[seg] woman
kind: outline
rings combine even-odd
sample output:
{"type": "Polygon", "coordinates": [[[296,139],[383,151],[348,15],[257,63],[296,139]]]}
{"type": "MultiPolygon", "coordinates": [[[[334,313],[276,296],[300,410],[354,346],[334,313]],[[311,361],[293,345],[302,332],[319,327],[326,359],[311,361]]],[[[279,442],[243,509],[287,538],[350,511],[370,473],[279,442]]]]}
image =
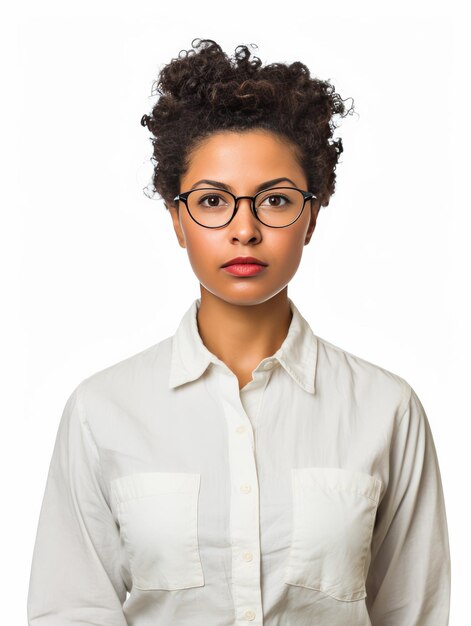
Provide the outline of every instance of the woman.
{"type": "Polygon", "coordinates": [[[113,626],[219,626],[250,623],[268,626],[444,626],[448,623],[450,571],[447,525],[438,461],[429,424],[419,397],[403,378],[347,352],[314,334],[286,292],[313,234],[320,206],[327,206],[335,185],[335,168],[342,149],[341,139],[332,142],[333,116],[346,114],[343,102],[330,84],[313,78],[303,63],[264,65],[242,45],[230,59],[213,40],[200,40],[161,70],[157,105],[140,121],[154,134],[155,187],[169,211],[179,245],[186,249],[201,292],[184,315],[174,335],[81,381],[67,401],[57,435],[38,526],[28,597],[28,622],[34,626],[94,625],[113,626]]]}

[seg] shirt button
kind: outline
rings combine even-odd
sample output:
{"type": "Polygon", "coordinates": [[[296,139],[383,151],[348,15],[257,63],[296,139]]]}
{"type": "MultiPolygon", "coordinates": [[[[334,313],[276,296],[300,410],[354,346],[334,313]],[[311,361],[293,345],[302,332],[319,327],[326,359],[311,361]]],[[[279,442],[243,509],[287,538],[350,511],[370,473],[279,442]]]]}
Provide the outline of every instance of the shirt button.
{"type": "Polygon", "coordinates": [[[245,426],[241,425],[236,428],[236,432],[239,434],[244,433],[246,429],[245,430],[245,426]]]}
{"type": "Polygon", "coordinates": [[[248,484],[242,484],[240,487],[240,491],[245,494],[248,494],[251,490],[251,486],[248,484]]]}
{"type": "Polygon", "coordinates": [[[263,365],[263,369],[266,370],[268,370],[272,368],[273,366],[273,361],[268,361],[263,365]]]}
{"type": "Polygon", "coordinates": [[[245,619],[250,620],[250,621],[254,620],[255,616],[255,615],[254,611],[250,610],[246,610],[244,614],[245,619]]]}
{"type": "Polygon", "coordinates": [[[253,556],[252,552],[248,551],[243,553],[243,559],[246,561],[251,561],[253,557],[253,556]]]}

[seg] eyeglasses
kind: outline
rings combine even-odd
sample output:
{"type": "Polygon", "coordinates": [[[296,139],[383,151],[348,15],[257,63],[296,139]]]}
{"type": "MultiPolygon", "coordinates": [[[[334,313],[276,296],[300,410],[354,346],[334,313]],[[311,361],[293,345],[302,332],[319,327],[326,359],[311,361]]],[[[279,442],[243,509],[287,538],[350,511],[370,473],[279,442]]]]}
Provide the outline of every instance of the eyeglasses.
{"type": "Polygon", "coordinates": [[[220,228],[230,223],[237,212],[239,199],[250,198],[252,214],[264,225],[275,228],[284,228],[294,223],[303,212],[306,201],[318,198],[314,194],[294,187],[277,187],[260,191],[254,196],[236,196],[230,192],[215,188],[200,188],[181,193],[175,197],[174,201],[183,201],[191,218],[201,226],[208,228],[220,228]]]}

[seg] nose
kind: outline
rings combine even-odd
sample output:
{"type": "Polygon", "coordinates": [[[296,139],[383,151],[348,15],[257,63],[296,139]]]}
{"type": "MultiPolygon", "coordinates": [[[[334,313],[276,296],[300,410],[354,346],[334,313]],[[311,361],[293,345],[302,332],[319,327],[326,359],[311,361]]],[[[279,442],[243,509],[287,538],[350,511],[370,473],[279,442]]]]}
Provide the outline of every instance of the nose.
{"type": "Polygon", "coordinates": [[[251,198],[243,196],[237,200],[237,211],[229,225],[231,229],[231,235],[243,240],[249,239],[260,236],[260,223],[252,212],[251,203],[251,198]]]}

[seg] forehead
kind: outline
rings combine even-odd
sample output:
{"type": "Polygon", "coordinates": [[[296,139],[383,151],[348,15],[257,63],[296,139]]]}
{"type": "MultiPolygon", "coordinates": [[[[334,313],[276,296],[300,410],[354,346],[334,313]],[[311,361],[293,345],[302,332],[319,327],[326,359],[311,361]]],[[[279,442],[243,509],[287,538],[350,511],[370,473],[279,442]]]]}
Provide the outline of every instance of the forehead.
{"type": "Polygon", "coordinates": [[[216,132],[201,140],[189,154],[187,160],[188,167],[182,179],[182,185],[192,184],[198,178],[210,178],[227,182],[235,179],[258,182],[262,177],[273,178],[284,176],[297,178],[298,185],[304,181],[304,173],[296,155],[296,147],[290,142],[272,132],[261,129],[238,131],[222,131],[216,132]]]}

